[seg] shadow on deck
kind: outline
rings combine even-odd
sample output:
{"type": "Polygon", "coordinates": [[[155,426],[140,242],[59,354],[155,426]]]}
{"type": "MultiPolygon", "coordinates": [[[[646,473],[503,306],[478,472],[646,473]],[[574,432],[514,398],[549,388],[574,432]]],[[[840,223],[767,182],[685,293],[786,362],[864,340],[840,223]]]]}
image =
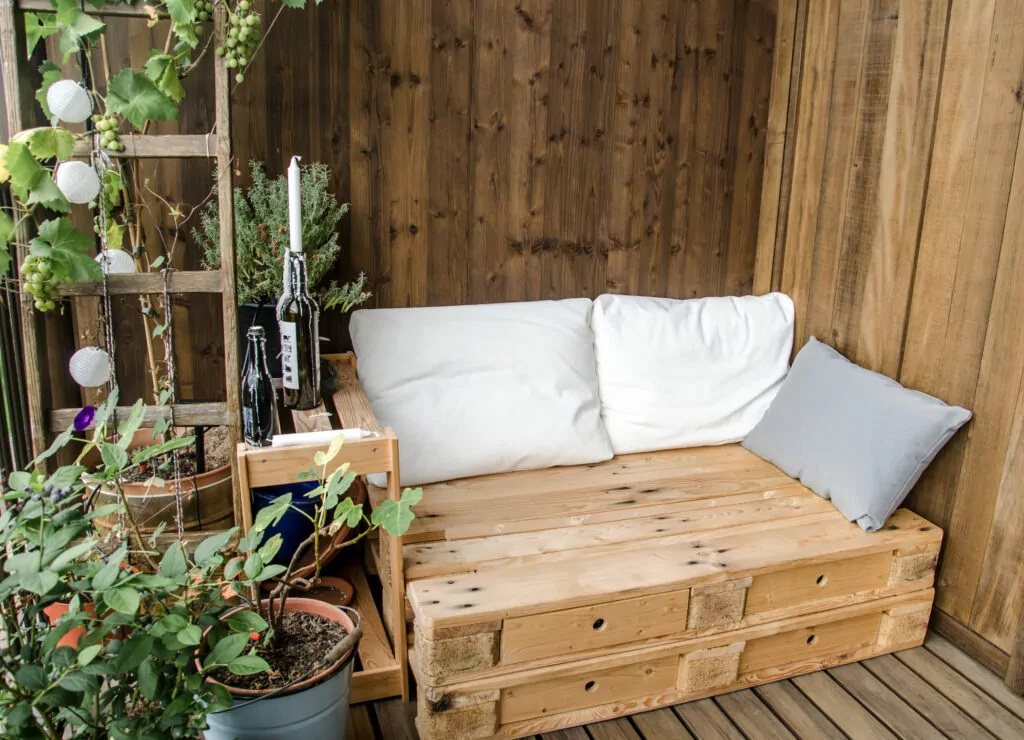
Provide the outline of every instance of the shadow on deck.
{"type": "MultiPolygon", "coordinates": [[[[902,738],[1024,739],[1024,699],[1010,692],[1001,679],[937,634],[930,633],[923,647],[673,707],[538,736],[538,740],[735,740],[844,738],[870,740],[902,738]]],[[[353,707],[350,716],[348,740],[416,740],[415,705],[393,700],[353,707]]]]}

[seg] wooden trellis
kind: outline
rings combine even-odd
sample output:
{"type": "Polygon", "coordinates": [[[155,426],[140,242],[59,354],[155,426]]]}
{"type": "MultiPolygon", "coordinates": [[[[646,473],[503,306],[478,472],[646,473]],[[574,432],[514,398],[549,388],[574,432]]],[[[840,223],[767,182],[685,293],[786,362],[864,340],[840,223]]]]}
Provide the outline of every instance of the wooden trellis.
{"type": "MultiPolygon", "coordinates": [[[[217,172],[221,263],[219,271],[172,271],[166,280],[168,294],[220,293],[222,297],[226,402],[147,406],[142,426],[151,427],[163,418],[183,426],[226,425],[233,448],[240,439],[239,412],[239,366],[237,334],[235,266],[229,76],[223,57],[215,57],[215,131],[206,135],[123,135],[124,151],[107,153],[114,158],[212,158],[217,160],[217,172]]],[[[13,134],[30,126],[38,119],[32,70],[27,57],[24,12],[54,11],[49,0],[0,0],[0,69],[3,75],[8,128],[13,134]]],[[[42,330],[42,319],[34,309],[31,295],[20,295],[26,384],[34,455],[44,450],[51,434],[65,430],[80,408],[48,408],[46,374],[50,372],[42,330]]],[[[62,297],[113,295],[163,294],[165,281],[160,273],[109,275],[106,280],[61,286],[62,297]]],[[[141,3],[112,5],[89,11],[96,15],[150,18],[141,3]]],[[[16,254],[19,264],[28,255],[29,229],[24,224],[16,236],[16,254]]],[[[228,13],[223,5],[218,5],[213,22],[217,41],[224,39],[228,13]]],[[[232,458],[235,522],[241,509],[236,460],[232,458]]],[[[80,140],[74,156],[87,159],[100,142],[80,140]]],[[[127,417],[130,407],[117,407],[116,418],[127,417]]]]}

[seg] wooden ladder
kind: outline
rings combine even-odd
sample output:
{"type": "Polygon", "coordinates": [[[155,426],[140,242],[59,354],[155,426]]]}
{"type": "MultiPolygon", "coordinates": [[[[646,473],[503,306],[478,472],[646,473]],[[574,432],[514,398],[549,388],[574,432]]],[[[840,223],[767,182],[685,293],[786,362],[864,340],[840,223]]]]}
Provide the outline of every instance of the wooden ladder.
{"type": "MultiPolygon", "coordinates": [[[[167,277],[167,291],[171,294],[219,293],[222,297],[226,402],[146,406],[143,427],[152,427],[162,418],[183,426],[228,426],[232,450],[240,440],[240,371],[238,354],[232,170],[229,72],[222,57],[215,58],[215,133],[204,135],[123,135],[124,151],[106,153],[116,158],[209,158],[217,160],[217,173],[221,263],[219,271],[171,271],[167,277]]],[[[24,12],[54,12],[49,0],[0,0],[0,70],[3,76],[8,129],[12,136],[39,118],[26,46],[24,12]]],[[[42,317],[35,312],[31,296],[22,293],[20,315],[33,455],[44,451],[51,435],[62,431],[70,425],[80,408],[47,408],[49,368],[43,331],[42,317]]],[[[164,293],[164,275],[157,273],[108,275],[105,290],[111,295],[140,295],[164,293]]],[[[96,16],[149,17],[141,3],[111,5],[89,11],[96,16]]],[[[105,288],[103,280],[61,286],[60,295],[68,297],[103,296],[105,288]]],[[[236,458],[232,455],[234,518],[237,525],[242,510],[236,458]]],[[[20,265],[28,253],[29,233],[24,225],[16,237],[17,259],[20,265]]],[[[218,5],[213,22],[217,40],[225,38],[226,7],[218,5]]],[[[80,140],[74,156],[87,159],[97,141],[80,140]]],[[[128,417],[130,406],[117,407],[114,419],[128,417]]],[[[16,211],[24,208],[15,202],[16,211]]]]}

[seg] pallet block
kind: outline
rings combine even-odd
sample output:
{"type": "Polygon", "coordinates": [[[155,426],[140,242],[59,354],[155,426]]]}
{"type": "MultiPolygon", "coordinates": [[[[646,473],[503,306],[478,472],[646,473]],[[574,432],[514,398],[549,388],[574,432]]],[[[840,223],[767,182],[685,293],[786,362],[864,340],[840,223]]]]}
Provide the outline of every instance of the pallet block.
{"type": "MultiPolygon", "coordinates": [[[[501,673],[484,678],[442,687],[421,686],[416,723],[422,740],[518,738],[698,699],[920,645],[924,639],[933,596],[931,588],[926,590],[849,605],[822,613],[788,618],[713,636],[687,639],[539,668],[501,673]]],[[[412,667],[422,684],[420,653],[414,652],[412,667]]]]}

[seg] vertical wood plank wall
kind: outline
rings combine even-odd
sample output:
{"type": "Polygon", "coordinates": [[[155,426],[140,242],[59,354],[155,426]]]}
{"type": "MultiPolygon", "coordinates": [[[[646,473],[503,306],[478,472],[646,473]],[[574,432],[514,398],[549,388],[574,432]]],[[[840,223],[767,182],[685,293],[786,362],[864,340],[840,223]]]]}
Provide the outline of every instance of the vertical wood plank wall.
{"type": "Polygon", "coordinates": [[[350,104],[352,139],[351,187],[353,198],[352,263],[369,274],[379,306],[410,306],[557,298],[619,292],[686,297],[751,292],[775,38],[775,13],[770,4],[737,0],[702,2],[671,0],[526,0],[514,3],[489,0],[388,0],[351,3],[350,104]]]}
{"type": "Polygon", "coordinates": [[[1024,612],[1024,581],[1019,574],[1024,555],[1024,138],[1021,125],[1024,90],[1024,4],[1008,0],[801,0],[798,16],[805,27],[793,72],[786,141],[776,148],[793,154],[768,163],[782,183],[779,201],[767,201],[762,209],[778,209],[774,229],[760,233],[758,289],[779,288],[794,297],[797,314],[797,346],[813,334],[863,365],[974,412],[974,419],[940,455],[913,492],[909,506],[947,530],[938,580],[938,622],[999,671],[1005,671],[1024,612]]]}
{"type": "MultiPolygon", "coordinates": [[[[610,292],[689,297],[752,291],[776,37],[776,0],[350,0],[276,14],[281,4],[254,0],[272,33],[232,97],[236,183],[247,183],[250,160],[265,161],[269,175],[281,174],[291,154],[331,166],[334,193],[352,204],[338,280],[366,271],[375,306],[417,306],[589,296],[610,292]]],[[[221,399],[222,340],[201,317],[219,310],[216,297],[182,297],[176,315],[182,398],[221,399]]],[[[187,212],[208,195],[213,167],[203,160],[183,160],[142,166],[153,192],[187,212]]],[[[133,301],[117,299],[118,377],[127,398],[145,390],[143,325],[133,301]]],[[[187,81],[180,122],[160,125],[160,132],[206,133],[213,123],[212,71],[201,67],[187,81]]],[[[147,28],[144,21],[111,18],[112,62],[142,64],[150,47],[163,45],[165,25],[147,28]]],[[[177,230],[157,201],[143,216],[149,246],[186,240],[175,262],[178,268],[199,269],[201,258],[190,239],[194,220],[177,230]]],[[[321,323],[334,352],[346,348],[346,321],[334,315],[321,323]]],[[[95,342],[93,322],[75,323],[78,346],[95,342]]],[[[61,56],[51,42],[50,59],[61,56]]]]}

